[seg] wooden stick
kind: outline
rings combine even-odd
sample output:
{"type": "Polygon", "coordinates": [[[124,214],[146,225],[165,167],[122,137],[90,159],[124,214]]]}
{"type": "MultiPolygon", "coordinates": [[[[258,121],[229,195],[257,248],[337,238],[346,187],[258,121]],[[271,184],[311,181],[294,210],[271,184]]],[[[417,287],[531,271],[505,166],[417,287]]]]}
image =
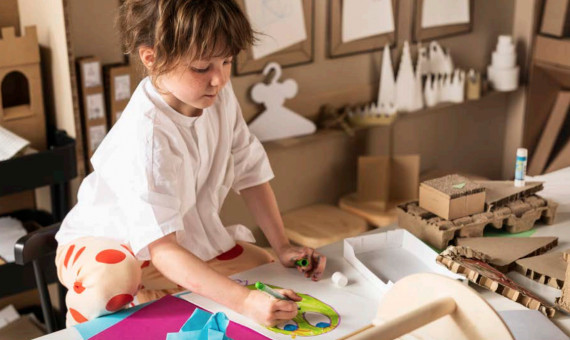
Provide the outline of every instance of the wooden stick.
{"type": "Polygon", "coordinates": [[[456,308],[456,303],[454,299],[450,297],[446,297],[434,301],[396,318],[388,321],[382,325],[370,327],[370,325],[363,328],[342,339],[359,340],[391,340],[409,333],[438,319],[454,312],[456,308]]]}

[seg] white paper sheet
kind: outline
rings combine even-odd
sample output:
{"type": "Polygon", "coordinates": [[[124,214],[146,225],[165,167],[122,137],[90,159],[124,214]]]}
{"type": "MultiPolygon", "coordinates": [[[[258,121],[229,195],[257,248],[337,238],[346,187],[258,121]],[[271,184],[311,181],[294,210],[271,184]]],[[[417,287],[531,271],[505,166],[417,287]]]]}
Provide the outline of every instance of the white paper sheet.
{"type": "Polygon", "coordinates": [[[536,176],[529,176],[525,179],[528,181],[544,181],[544,189],[538,193],[542,197],[554,200],[559,204],[557,211],[558,214],[563,213],[570,213],[570,190],[567,189],[570,187],[570,166],[544,175],[536,176]]]}
{"type": "Polygon", "coordinates": [[[392,0],[344,0],[342,8],[342,42],[348,42],[394,31],[394,20],[393,15],[392,0]]]}
{"type": "Polygon", "coordinates": [[[19,313],[16,310],[13,305],[9,305],[1,310],[0,311],[0,328],[1,328],[10,323],[16,320],[20,317],[19,313]]]}
{"type": "Polygon", "coordinates": [[[467,23],[469,22],[469,0],[424,0],[422,10],[421,27],[426,28],[449,25],[467,23]]]}
{"type": "Polygon", "coordinates": [[[25,148],[31,143],[26,140],[6,129],[0,126],[0,161],[4,161],[13,157],[25,148]]]}
{"type": "Polygon", "coordinates": [[[511,331],[516,340],[533,340],[538,339],[561,340],[567,340],[568,338],[562,331],[540,312],[535,310],[513,310],[511,311],[502,311],[498,313],[511,331]]]}
{"type": "Polygon", "coordinates": [[[27,234],[27,232],[20,221],[11,217],[2,217],[0,220],[0,256],[8,262],[14,262],[15,259],[14,254],[14,246],[18,239],[27,234]]]}
{"type": "Polygon", "coordinates": [[[245,0],[246,11],[254,30],[263,33],[258,36],[259,40],[257,44],[252,47],[253,55],[254,59],[259,59],[303,41],[307,39],[302,0],[245,0]]]}
{"type": "MultiPolygon", "coordinates": [[[[330,268],[342,268],[336,263],[328,263],[322,280],[316,282],[306,279],[293,268],[284,268],[280,263],[271,263],[231,277],[251,284],[260,281],[268,284],[291,289],[297,292],[310,295],[331,306],[340,316],[340,322],[336,328],[327,333],[309,337],[317,339],[338,339],[370,324],[376,313],[378,305],[378,293],[365,279],[346,267],[341,271],[349,277],[349,282],[347,286],[342,288],[337,287],[330,281],[330,268]]],[[[226,313],[229,319],[252,329],[272,339],[291,340],[291,336],[277,333],[269,330],[257,324],[251,320],[235,312],[197,294],[188,294],[180,297],[198,305],[212,312],[220,311],[226,313]]]]}

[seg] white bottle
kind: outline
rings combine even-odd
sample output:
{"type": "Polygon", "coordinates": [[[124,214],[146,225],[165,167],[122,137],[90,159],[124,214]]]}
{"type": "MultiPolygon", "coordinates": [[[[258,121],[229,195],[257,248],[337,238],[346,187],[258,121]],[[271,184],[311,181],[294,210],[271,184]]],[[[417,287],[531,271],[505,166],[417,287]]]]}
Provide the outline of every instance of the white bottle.
{"type": "Polygon", "coordinates": [[[527,162],[527,157],[528,151],[524,148],[518,148],[516,153],[515,174],[515,178],[514,185],[517,187],[525,187],[525,181],[527,162]]]}

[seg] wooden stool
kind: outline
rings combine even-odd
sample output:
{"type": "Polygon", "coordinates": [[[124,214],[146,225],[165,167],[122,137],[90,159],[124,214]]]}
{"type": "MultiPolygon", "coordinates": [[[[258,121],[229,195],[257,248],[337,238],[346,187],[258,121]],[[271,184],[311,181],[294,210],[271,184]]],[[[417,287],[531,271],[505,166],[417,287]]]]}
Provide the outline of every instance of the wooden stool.
{"type": "Polygon", "coordinates": [[[408,276],[399,281],[382,297],[376,318],[370,325],[343,338],[353,340],[382,340],[395,339],[407,334],[411,334],[416,338],[427,339],[456,340],[479,339],[514,339],[510,331],[504,322],[490,305],[475,291],[462,283],[440,275],[431,273],[422,273],[408,276]]]}
{"type": "Polygon", "coordinates": [[[345,238],[357,235],[367,230],[367,224],[365,220],[355,215],[351,214],[331,205],[315,205],[292,211],[283,215],[283,220],[287,237],[295,243],[306,247],[317,248],[345,238]]]}

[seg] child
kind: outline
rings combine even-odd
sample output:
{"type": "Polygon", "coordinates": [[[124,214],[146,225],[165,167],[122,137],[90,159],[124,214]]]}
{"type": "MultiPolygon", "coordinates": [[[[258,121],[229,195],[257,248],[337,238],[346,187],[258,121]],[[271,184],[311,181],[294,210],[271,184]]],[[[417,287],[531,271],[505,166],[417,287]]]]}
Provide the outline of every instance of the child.
{"type": "MultiPolygon", "coordinates": [[[[245,16],[233,0],[125,0],[120,9],[119,24],[127,53],[137,53],[149,74],[139,85],[119,120],[91,158],[94,170],[82,183],[78,193],[78,203],[66,217],[56,237],[59,243],[56,260],[59,280],[69,289],[66,297],[68,326],[89,320],[133,304],[145,291],[187,289],[216,301],[267,326],[292,318],[298,313],[295,302],[278,300],[260,291],[251,291],[226,276],[272,260],[263,249],[242,241],[254,242],[251,232],[243,226],[223,227],[218,213],[230,187],[240,193],[283,265],[292,268],[296,260],[308,257],[310,265],[299,271],[317,281],[325,268],[326,258],[312,249],[291,246],[284,234],[283,225],[272,189],[268,183],[273,174],[262,145],[249,132],[229,81],[233,57],[254,42],[253,32],[245,16]]],[[[300,297],[290,290],[282,290],[283,295],[300,302],[300,297]]]]}

